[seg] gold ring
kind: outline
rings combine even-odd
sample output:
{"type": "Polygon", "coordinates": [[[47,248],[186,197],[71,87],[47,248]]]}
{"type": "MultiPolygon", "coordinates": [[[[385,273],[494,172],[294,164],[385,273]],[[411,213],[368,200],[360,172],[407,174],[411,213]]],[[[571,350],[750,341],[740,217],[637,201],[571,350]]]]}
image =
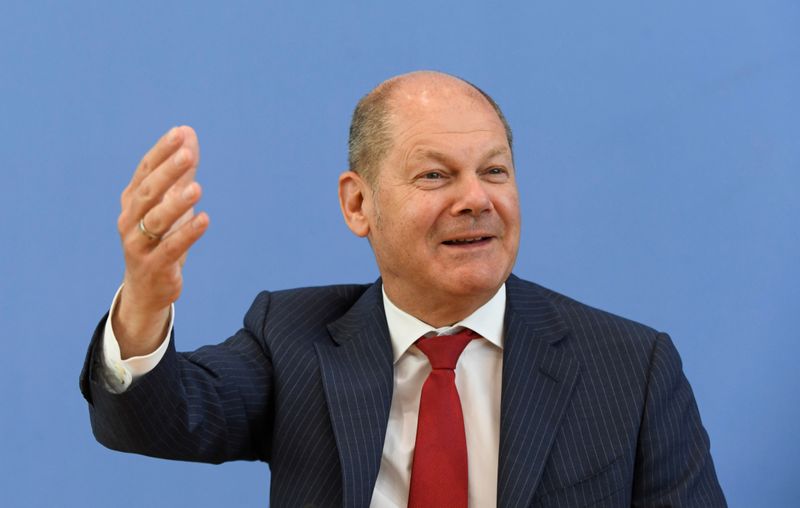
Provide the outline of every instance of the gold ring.
{"type": "Polygon", "coordinates": [[[147,229],[144,223],[144,217],[142,217],[138,224],[138,228],[141,233],[151,240],[159,241],[162,237],[152,232],[147,229]]]}

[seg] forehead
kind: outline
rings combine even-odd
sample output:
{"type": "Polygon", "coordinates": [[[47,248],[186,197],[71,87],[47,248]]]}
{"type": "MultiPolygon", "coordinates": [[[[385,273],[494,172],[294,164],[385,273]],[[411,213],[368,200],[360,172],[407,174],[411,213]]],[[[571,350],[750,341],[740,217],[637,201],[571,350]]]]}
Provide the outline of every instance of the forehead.
{"type": "Polygon", "coordinates": [[[510,150],[507,143],[505,127],[494,109],[484,97],[476,90],[463,83],[459,82],[456,87],[449,83],[444,86],[436,86],[436,83],[426,83],[422,86],[404,87],[393,96],[391,112],[392,139],[395,150],[408,151],[416,146],[443,143],[455,147],[498,150],[504,147],[510,150]],[[487,148],[474,145],[480,144],[494,145],[487,148]]]}
{"type": "Polygon", "coordinates": [[[451,142],[447,144],[448,149],[442,150],[434,143],[421,143],[412,145],[405,155],[405,160],[411,164],[429,161],[436,161],[444,164],[459,163],[459,161],[469,161],[481,164],[497,159],[499,161],[511,159],[510,150],[502,144],[497,143],[494,139],[487,137],[484,142],[470,142],[454,148],[451,142]]]}

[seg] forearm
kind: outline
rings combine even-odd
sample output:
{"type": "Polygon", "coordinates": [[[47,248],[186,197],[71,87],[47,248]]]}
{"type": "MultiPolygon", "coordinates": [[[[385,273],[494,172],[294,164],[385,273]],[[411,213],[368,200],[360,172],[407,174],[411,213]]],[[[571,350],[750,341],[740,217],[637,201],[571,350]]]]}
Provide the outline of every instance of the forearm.
{"type": "Polygon", "coordinates": [[[257,326],[246,326],[222,344],[205,347],[193,353],[176,353],[172,335],[167,342],[163,356],[154,368],[121,393],[107,390],[102,375],[105,353],[103,346],[106,320],[102,320],[95,333],[81,380],[81,388],[89,404],[93,431],[99,443],[116,450],[173,459],[216,463],[229,460],[267,459],[266,445],[261,441],[270,435],[266,430],[270,421],[272,393],[272,363],[260,335],[264,310],[269,297],[265,293],[259,296],[248,314],[258,316],[249,320],[257,326]]]}

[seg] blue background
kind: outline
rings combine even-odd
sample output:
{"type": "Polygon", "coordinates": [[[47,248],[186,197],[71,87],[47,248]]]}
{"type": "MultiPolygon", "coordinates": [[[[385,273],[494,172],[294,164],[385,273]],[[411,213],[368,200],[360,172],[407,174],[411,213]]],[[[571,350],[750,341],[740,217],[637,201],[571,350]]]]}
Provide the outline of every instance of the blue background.
{"type": "Polygon", "coordinates": [[[0,503],[4,506],[104,506],[121,504],[120,495],[147,506],[265,506],[270,476],[264,464],[238,463],[216,466],[171,462],[110,452],[94,442],[76,381],[88,340],[121,279],[123,266],[115,225],[120,195],[142,153],[170,126],[187,122],[199,132],[203,157],[198,177],[206,192],[200,207],[211,215],[211,228],[188,258],[185,290],[177,306],[178,348],[190,349],[232,334],[258,289],[373,280],[378,274],[366,241],[351,236],[340,217],[335,190],[337,174],[346,167],[346,138],[350,114],[357,99],[385,77],[415,69],[432,68],[462,75],[494,95],[515,129],[517,169],[523,203],[523,238],[516,273],[589,303],[669,332],[680,349],[710,435],[718,474],[732,506],[799,506],[798,370],[800,164],[800,4],[793,1],[724,1],[704,2],[447,2],[242,3],[92,2],[1,2],[0,7],[0,300],[2,340],[0,396],[0,503]]]}

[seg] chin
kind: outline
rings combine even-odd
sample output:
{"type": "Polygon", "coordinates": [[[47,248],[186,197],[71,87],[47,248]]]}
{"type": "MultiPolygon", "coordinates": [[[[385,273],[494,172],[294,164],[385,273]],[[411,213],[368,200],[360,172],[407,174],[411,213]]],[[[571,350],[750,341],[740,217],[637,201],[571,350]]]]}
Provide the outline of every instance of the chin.
{"type": "Polygon", "coordinates": [[[489,273],[477,273],[473,271],[466,272],[468,273],[461,272],[454,274],[447,284],[450,293],[457,295],[476,295],[485,293],[490,294],[494,294],[505,281],[508,276],[504,273],[499,273],[495,272],[489,273]]]}

